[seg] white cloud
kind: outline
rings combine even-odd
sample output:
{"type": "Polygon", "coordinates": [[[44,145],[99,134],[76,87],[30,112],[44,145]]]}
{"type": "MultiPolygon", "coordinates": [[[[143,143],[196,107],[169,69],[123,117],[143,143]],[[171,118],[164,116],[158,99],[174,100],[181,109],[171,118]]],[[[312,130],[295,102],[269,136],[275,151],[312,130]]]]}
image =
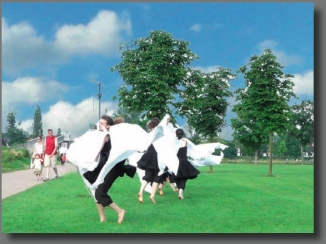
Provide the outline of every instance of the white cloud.
{"type": "Polygon", "coordinates": [[[190,28],[190,30],[194,31],[199,32],[203,30],[210,31],[215,31],[221,28],[222,28],[222,24],[218,23],[202,24],[197,23],[193,25],[190,28]]]}
{"type": "MultiPolygon", "coordinates": [[[[78,137],[87,131],[89,128],[90,123],[95,124],[98,120],[98,107],[96,107],[94,111],[93,98],[88,98],[76,105],[66,102],[60,101],[50,107],[48,111],[42,114],[43,129],[45,136],[48,129],[52,128],[55,134],[58,130],[59,127],[62,132],[70,132],[73,138],[78,137]]],[[[26,131],[30,133],[32,132],[32,119],[22,121],[21,127],[26,131]]],[[[109,110],[108,111],[117,109],[117,104],[109,102],[101,102],[101,108],[105,108],[109,110]]]]}
{"type": "Polygon", "coordinates": [[[288,54],[283,51],[279,50],[277,46],[278,46],[278,42],[271,40],[267,40],[258,44],[258,48],[260,53],[261,53],[266,49],[271,49],[273,54],[277,57],[277,62],[279,62],[282,66],[286,66],[297,65],[302,63],[302,59],[300,56],[293,54],[288,54]]]}
{"type": "Polygon", "coordinates": [[[42,68],[46,68],[43,66],[56,64],[62,62],[66,59],[66,55],[62,52],[60,55],[51,42],[46,42],[42,36],[38,36],[37,32],[33,28],[30,24],[26,22],[22,22],[11,26],[9,26],[4,18],[2,18],[2,71],[4,74],[15,75],[16,73],[29,68],[37,68],[38,66],[42,66],[42,68]]]}
{"type": "Polygon", "coordinates": [[[295,84],[294,91],[297,94],[302,94],[313,95],[314,91],[313,89],[314,85],[314,73],[313,71],[309,71],[303,74],[295,74],[293,80],[295,84]]]}
{"type": "Polygon", "coordinates": [[[115,12],[102,10],[86,25],[78,24],[80,25],[65,25],[59,28],[56,34],[56,38],[55,45],[61,50],[71,55],[88,54],[99,54],[109,56],[117,53],[119,49],[119,45],[122,40],[120,36],[121,31],[131,35],[131,22],[127,19],[119,18],[115,12]]]}
{"type": "Polygon", "coordinates": [[[195,24],[191,26],[190,30],[198,32],[201,31],[201,25],[199,24],[195,24]]]}
{"type": "Polygon", "coordinates": [[[131,35],[131,23],[127,14],[119,16],[112,11],[102,10],[92,19],[86,25],[82,24],[72,25],[67,24],[57,28],[55,35],[55,40],[50,41],[39,35],[32,25],[26,22],[17,23],[9,26],[5,18],[2,18],[2,70],[3,74],[12,75],[19,75],[24,69],[32,68],[36,69],[40,67],[44,68],[48,68],[54,65],[66,62],[73,55],[80,55],[97,54],[106,56],[117,55],[119,49],[119,45],[122,40],[124,35],[131,35]]]}
{"type": "Polygon", "coordinates": [[[198,70],[199,70],[204,73],[209,73],[217,71],[218,67],[221,67],[216,65],[214,66],[208,66],[204,67],[200,66],[194,66],[193,69],[198,70]]]}
{"type": "Polygon", "coordinates": [[[12,105],[17,106],[21,104],[36,104],[36,103],[52,99],[58,96],[56,95],[70,91],[68,86],[57,81],[50,80],[34,77],[25,77],[23,78],[19,78],[12,82],[7,82],[5,80],[2,84],[2,109],[7,110],[7,107],[11,107],[12,105]]]}
{"type": "Polygon", "coordinates": [[[19,107],[27,105],[34,105],[38,104],[58,98],[58,94],[65,95],[69,90],[68,86],[57,81],[45,79],[34,77],[25,77],[23,78],[19,78],[11,82],[2,81],[2,132],[7,124],[6,120],[6,116],[9,112],[16,111],[19,107]]]}

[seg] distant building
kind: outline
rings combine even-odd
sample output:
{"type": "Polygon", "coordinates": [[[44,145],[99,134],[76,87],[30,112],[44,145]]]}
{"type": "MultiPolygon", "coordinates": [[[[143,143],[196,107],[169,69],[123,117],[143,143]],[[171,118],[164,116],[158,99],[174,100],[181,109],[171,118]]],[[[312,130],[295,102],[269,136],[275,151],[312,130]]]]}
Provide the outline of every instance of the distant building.
{"type": "Polygon", "coordinates": [[[64,142],[67,146],[68,149],[70,145],[72,145],[70,144],[74,142],[74,140],[72,140],[71,133],[69,132],[65,132],[67,133],[62,133],[58,138],[58,143],[60,148],[61,146],[64,142]]]}

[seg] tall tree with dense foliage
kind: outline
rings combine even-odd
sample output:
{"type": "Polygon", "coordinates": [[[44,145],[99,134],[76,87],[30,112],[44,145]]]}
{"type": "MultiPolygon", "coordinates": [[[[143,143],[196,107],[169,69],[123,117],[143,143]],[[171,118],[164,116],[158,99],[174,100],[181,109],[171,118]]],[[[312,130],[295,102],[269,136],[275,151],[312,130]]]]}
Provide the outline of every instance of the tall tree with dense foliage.
{"type": "Polygon", "coordinates": [[[229,90],[230,83],[229,82],[235,78],[235,76],[230,69],[226,69],[219,67],[216,72],[206,73],[202,73],[194,70],[192,78],[184,82],[184,90],[181,90],[180,95],[181,101],[177,103],[178,113],[179,115],[187,117],[187,122],[197,133],[211,141],[211,139],[219,134],[226,123],[225,119],[227,108],[229,104],[227,98],[232,96],[232,94],[229,90]]]}
{"type": "Polygon", "coordinates": [[[232,107],[232,111],[236,114],[237,118],[231,118],[231,126],[233,129],[233,133],[232,135],[234,140],[244,147],[246,152],[250,154],[253,152],[255,153],[255,160],[254,162],[256,166],[258,163],[258,155],[260,146],[268,142],[268,135],[260,131],[256,123],[256,118],[253,116],[252,111],[247,109],[248,106],[250,106],[250,99],[248,98],[248,94],[244,93],[239,93],[239,90],[235,92],[238,94],[235,101],[240,101],[232,107]]]}
{"type": "Polygon", "coordinates": [[[270,158],[268,176],[272,176],[273,134],[285,132],[289,125],[289,119],[290,107],[288,103],[291,98],[296,98],[296,95],[293,91],[294,84],[293,79],[293,75],[283,73],[282,69],[285,68],[276,61],[276,57],[270,49],[266,49],[260,56],[255,55],[251,57],[248,64],[242,67],[238,71],[244,75],[245,83],[245,88],[238,89],[236,93],[240,96],[242,103],[244,113],[249,113],[254,122],[255,130],[258,130],[258,134],[264,134],[269,136],[270,158]]]}
{"type": "Polygon", "coordinates": [[[6,131],[5,135],[9,140],[9,144],[12,145],[23,143],[24,143],[28,140],[29,136],[29,134],[21,128],[19,128],[21,124],[21,122],[16,122],[16,116],[17,112],[16,111],[9,113],[7,116],[7,120],[8,126],[6,127],[6,131]]]}
{"type": "Polygon", "coordinates": [[[33,130],[33,137],[35,138],[40,135],[43,136],[43,132],[42,117],[41,110],[39,105],[37,105],[34,115],[33,130]]]}
{"type": "Polygon", "coordinates": [[[291,126],[289,131],[291,135],[292,135],[300,141],[301,145],[301,163],[304,164],[304,154],[303,150],[305,146],[311,143],[313,143],[314,133],[314,102],[309,100],[303,100],[300,104],[296,104],[291,107],[291,126]]]}
{"type": "Polygon", "coordinates": [[[273,145],[274,151],[276,156],[281,157],[285,156],[287,154],[286,139],[287,134],[284,134],[280,135],[274,135],[273,145]]]}
{"type": "Polygon", "coordinates": [[[122,60],[119,64],[112,67],[110,71],[118,71],[122,78],[125,84],[120,87],[118,91],[119,99],[119,106],[127,108],[130,111],[141,113],[143,118],[150,118],[154,117],[163,118],[164,114],[169,113],[172,115],[172,109],[174,106],[176,94],[181,81],[185,79],[188,70],[187,66],[194,60],[198,58],[192,51],[187,48],[188,42],[174,39],[169,33],[162,31],[156,30],[150,32],[149,37],[139,39],[130,43],[124,43],[120,48],[125,49],[122,54],[122,60]]]}
{"type": "MultiPolygon", "coordinates": [[[[183,81],[183,87],[185,88],[180,90],[180,97],[181,101],[177,103],[178,113],[179,115],[187,117],[187,123],[199,134],[210,142],[216,141],[216,139],[226,123],[225,118],[227,111],[228,103],[227,98],[232,96],[232,94],[229,90],[231,80],[235,79],[236,75],[232,73],[232,70],[219,67],[216,71],[209,73],[203,73],[197,70],[191,71],[188,72],[189,78],[183,81]]],[[[210,171],[212,172],[212,167],[210,167],[210,171]]]]}

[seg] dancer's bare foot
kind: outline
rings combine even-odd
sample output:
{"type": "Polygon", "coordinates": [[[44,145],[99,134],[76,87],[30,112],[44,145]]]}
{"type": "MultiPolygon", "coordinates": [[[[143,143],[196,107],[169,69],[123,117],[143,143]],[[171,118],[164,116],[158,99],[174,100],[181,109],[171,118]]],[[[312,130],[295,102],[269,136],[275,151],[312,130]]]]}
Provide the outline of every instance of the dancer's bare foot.
{"type": "Polygon", "coordinates": [[[141,203],[145,203],[143,201],[142,194],[138,193],[137,197],[138,195],[138,201],[141,203]]]}
{"type": "Polygon", "coordinates": [[[164,194],[164,193],[162,189],[163,188],[159,188],[159,193],[162,197],[164,194]]]}
{"type": "Polygon", "coordinates": [[[153,204],[156,204],[155,197],[156,196],[151,196],[149,197],[153,204]]]}
{"type": "Polygon", "coordinates": [[[106,222],[106,219],[100,219],[100,222],[106,222]]]}
{"type": "Polygon", "coordinates": [[[122,209],[118,214],[118,224],[121,224],[123,222],[124,216],[126,211],[122,209]]]}

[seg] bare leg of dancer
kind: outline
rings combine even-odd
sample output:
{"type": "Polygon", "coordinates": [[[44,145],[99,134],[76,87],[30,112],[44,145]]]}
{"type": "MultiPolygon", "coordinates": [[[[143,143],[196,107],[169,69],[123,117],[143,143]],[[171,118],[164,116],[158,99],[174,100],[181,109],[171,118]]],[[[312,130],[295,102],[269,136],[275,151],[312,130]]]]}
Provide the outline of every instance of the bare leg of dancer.
{"type": "Polygon", "coordinates": [[[151,202],[155,204],[156,203],[155,199],[155,195],[158,187],[158,183],[157,182],[153,182],[152,187],[152,193],[151,191],[150,200],[153,201],[151,202]]]}
{"type": "Polygon", "coordinates": [[[123,222],[124,216],[126,211],[125,210],[120,208],[117,204],[113,203],[112,203],[108,206],[117,212],[118,216],[118,224],[121,224],[123,222]]]}
{"type": "Polygon", "coordinates": [[[97,203],[96,204],[100,218],[100,222],[106,222],[106,218],[104,208],[101,204],[97,203]]]}
{"type": "Polygon", "coordinates": [[[143,203],[143,193],[148,183],[147,181],[143,180],[141,185],[140,190],[138,194],[138,201],[141,203],[143,203]]]}

